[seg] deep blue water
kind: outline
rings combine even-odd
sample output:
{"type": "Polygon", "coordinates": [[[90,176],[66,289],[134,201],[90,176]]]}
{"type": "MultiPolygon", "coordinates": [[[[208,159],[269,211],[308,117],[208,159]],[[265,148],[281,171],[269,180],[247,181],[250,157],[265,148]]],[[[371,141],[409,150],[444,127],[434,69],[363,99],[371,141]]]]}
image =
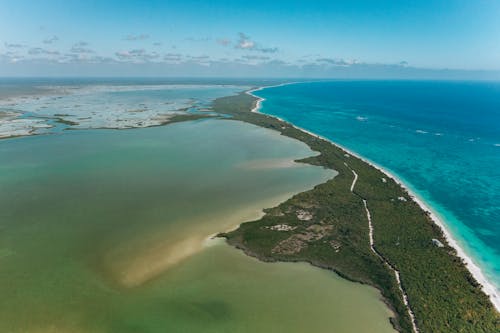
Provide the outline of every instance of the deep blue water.
{"type": "Polygon", "coordinates": [[[336,81],[303,83],[265,89],[255,94],[266,99],[262,106],[262,112],[280,117],[306,129],[326,137],[394,172],[438,213],[459,242],[499,290],[500,283],[500,82],[389,81],[336,81]]]}

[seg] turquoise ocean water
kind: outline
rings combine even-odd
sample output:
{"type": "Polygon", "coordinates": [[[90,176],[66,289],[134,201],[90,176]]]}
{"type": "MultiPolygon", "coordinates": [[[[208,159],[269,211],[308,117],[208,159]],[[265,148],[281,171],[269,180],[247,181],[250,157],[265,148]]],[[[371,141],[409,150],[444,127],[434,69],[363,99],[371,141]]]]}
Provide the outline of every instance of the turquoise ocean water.
{"type": "Polygon", "coordinates": [[[262,105],[261,112],[277,116],[332,140],[359,154],[396,174],[440,216],[459,243],[481,268],[490,281],[500,290],[500,82],[391,81],[333,81],[295,84],[264,89],[254,94],[266,99],[262,105]]]}

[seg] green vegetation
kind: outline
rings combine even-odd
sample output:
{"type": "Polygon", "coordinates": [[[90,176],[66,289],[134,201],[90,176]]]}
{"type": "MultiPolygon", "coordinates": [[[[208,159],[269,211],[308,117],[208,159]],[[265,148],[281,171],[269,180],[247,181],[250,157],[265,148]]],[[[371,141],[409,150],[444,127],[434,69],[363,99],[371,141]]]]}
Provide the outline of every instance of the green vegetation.
{"type": "Polygon", "coordinates": [[[177,114],[173,116],[164,122],[162,125],[165,124],[174,123],[179,122],[196,120],[201,119],[208,118],[212,117],[212,116],[208,114],[190,113],[185,113],[187,114],[177,114]]]}
{"type": "Polygon", "coordinates": [[[394,267],[400,271],[402,286],[408,296],[410,306],[415,315],[417,327],[421,333],[453,332],[480,333],[500,332],[500,316],[452,248],[448,246],[439,228],[421,208],[415,203],[401,186],[378,170],[329,142],[300,131],[289,124],[272,117],[250,111],[257,99],[244,93],[215,100],[213,108],[217,113],[231,115],[232,119],[246,122],[278,131],[283,135],[302,141],[320,154],[300,161],[333,169],[340,172],[335,178],[308,191],[298,194],[276,207],[266,210],[266,215],[259,220],[242,224],[237,230],[223,234],[229,243],[264,261],[305,261],[317,266],[333,270],[345,278],[374,286],[380,290],[385,301],[396,315],[391,320],[395,328],[401,332],[412,332],[411,321],[393,273],[382,260],[370,251],[368,223],[362,200],[366,200],[372,217],[375,249],[394,267]],[[353,176],[351,169],[360,175],[353,192],[350,192],[353,176]],[[439,248],[431,239],[438,239],[444,246],[439,248]]]}
{"type": "MultiPolygon", "coordinates": [[[[184,114],[176,114],[157,125],[151,125],[147,127],[155,127],[162,126],[174,123],[182,122],[187,121],[191,121],[208,118],[212,118],[215,116],[207,114],[191,113],[184,114]]],[[[70,126],[74,126],[79,125],[78,123],[58,118],[57,122],[63,124],[70,126]]],[[[123,128],[113,128],[119,130],[128,130],[134,127],[125,127],[123,128]]],[[[69,127],[64,130],[78,130],[78,128],[69,127]]],[[[105,129],[111,129],[106,127],[105,129]]]]}
{"type": "Polygon", "coordinates": [[[79,123],[69,120],[67,120],[63,118],[56,118],[56,122],[58,122],[58,123],[70,126],[75,126],[79,125],[79,123]]]}

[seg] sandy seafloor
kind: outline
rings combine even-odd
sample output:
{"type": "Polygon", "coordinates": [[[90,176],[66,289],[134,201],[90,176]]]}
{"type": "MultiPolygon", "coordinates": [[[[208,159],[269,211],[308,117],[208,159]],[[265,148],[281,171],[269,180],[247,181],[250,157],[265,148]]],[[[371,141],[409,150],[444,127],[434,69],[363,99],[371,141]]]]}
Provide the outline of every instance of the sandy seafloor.
{"type": "MultiPolygon", "coordinates": [[[[0,331],[20,332],[301,332],[312,330],[319,332],[394,332],[388,319],[391,314],[374,288],[343,280],[331,272],[305,264],[285,263],[270,264],[260,262],[227,245],[221,240],[210,240],[209,236],[260,216],[263,210],[336,175],[330,170],[292,162],[313,153],[302,143],[279,135],[275,132],[244,123],[224,120],[200,120],[157,127],[124,130],[94,129],[89,125],[77,131],[53,130],[50,135],[38,135],[0,140],[0,295],[0,331]]],[[[156,89],[138,91],[88,92],[98,97],[109,93],[111,105],[123,98],[131,103],[147,103],[152,93],[150,108],[167,97],[156,89]]],[[[183,100],[205,107],[210,99],[234,91],[214,89],[205,96],[202,87],[187,91],[181,86],[183,100]]],[[[64,99],[77,99],[77,93],[50,100],[54,113],[65,106],[64,99]]],[[[86,91],[81,95],[87,111],[96,106],[86,91]]],[[[36,101],[47,102],[41,96],[39,100],[24,102],[36,109],[36,101]]]]}

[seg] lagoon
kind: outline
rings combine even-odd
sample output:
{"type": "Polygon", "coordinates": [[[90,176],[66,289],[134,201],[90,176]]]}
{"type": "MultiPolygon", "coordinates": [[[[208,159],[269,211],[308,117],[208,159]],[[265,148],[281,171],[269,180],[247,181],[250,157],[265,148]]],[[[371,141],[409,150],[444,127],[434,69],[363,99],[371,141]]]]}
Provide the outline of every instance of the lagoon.
{"type": "Polygon", "coordinates": [[[375,289],[341,279],[333,273],[303,264],[282,263],[272,264],[260,262],[227,245],[221,240],[210,240],[210,235],[236,227],[239,223],[258,218],[265,207],[272,207],[295,193],[306,190],[334,176],[332,171],[291,161],[313,154],[305,144],[252,125],[228,120],[202,120],[159,127],[124,130],[80,130],[48,135],[0,140],[0,313],[0,330],[10,332],[251,332],[259,331],[296,332],[313,329],[318,332],[350,332],[354,331],[393,332],[388,319],[390,313],[375,289]]]}

